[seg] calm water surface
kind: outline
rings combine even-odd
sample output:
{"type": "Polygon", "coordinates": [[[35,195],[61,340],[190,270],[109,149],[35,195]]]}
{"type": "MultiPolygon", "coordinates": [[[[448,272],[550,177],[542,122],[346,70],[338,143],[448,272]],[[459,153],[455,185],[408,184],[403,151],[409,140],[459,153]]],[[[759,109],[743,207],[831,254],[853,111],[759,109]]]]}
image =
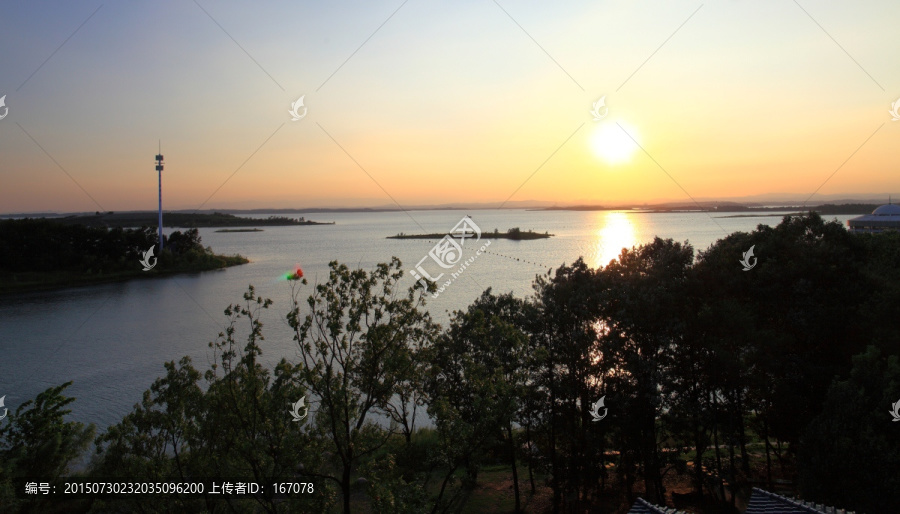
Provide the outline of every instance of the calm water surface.
{"type": "MultiPolygon", "coordinates": [[[[217,233],[212,229],[199,229],[204,243],[220,254],[242,254],[252,263],[224,270],[13,296],[0,299],[0,396],[6,395],[6,407],[12,410],[46,388],[70,380],[75,381],[66,394],[78,398],[71,406],[75,420],[95,423],[101,429],[119,420],[141,399],[141,395],[163,371],[163,363],[189,355],[197,368],[205,369],[212,356],[207,344],[225,327],[224,309],[230,303],[238,302],[249,284],[275,304],[264,315],[264,358],[271,364],[283,357],[293,360],[297,354],[291,333],[283,319],[290,306],[290,284],[278,278],[300,263],[310,283],[301,294],[304,300],[311,291],[313,282],[326,279],[328,264],[332,260],[367,269],[396,255],[410,270],[434,245],[424,240],[390,240],[385,237],[399,233],[446,233],[467,213],[484,232],[518,227],[557,235],[550,239],[527,241],[492,240],[489,251],[468,267],[462,276],[427,307],[437,321],[446,325],[450,311],[465,308],[486,288],[528,296],[534,276],[583,256],[591,266],[609,263],[623,248],[647,242],[656,236],[689,242],[700,251],[732,231],[752,231],[758,224],[777,225],[781,217],[713,218],[704,213],[666,213],[535,211],[416,211],[409,213],[346,213],[310,215],[313,220],[338,222],[335,226],[265,227],[262,233],[217,233]]],[[[413,285],[413,277],[406,273],[403,286],[413,285]]],[[[474,254],[474,245],[466,247],[465,258],[474,254]]],[[[836,217],[843,223],[851,216],[836,217]]]]}

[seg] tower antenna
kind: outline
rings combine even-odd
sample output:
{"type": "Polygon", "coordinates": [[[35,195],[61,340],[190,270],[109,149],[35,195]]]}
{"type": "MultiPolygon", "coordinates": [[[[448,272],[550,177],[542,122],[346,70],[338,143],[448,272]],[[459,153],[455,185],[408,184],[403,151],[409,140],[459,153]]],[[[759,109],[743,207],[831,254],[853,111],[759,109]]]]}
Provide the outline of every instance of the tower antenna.
{"type": "Polygon", "coordinates": [[[161,139],[159,142],[159,152],[155,157],[156,163],[156,169],[158,173],[159,183],[158,226],[158,242],[160,253],[163,249],[163,232],[162,197],[161,174],[163,167],[163,156],[161,153],[161,139]]]}

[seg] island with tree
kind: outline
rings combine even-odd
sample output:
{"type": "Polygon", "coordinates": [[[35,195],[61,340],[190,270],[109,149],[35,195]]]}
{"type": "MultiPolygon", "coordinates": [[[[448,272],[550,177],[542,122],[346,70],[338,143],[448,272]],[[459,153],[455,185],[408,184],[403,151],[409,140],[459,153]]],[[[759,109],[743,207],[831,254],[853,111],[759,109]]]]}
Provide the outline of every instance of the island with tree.
{"type": "MultiPolygon", "coordinates": [[[[536,239],[543,239],[555,236],[547,232],[541,233],[535,232],[531,230],[523,231],[517,227],[507,229],[507,232],[499,232],[498,228],[491,232],[483,232],[480,238],[493,239],[529,240],[536,239]]],[[[386,237],[389,239],[440,239],[447,235],[446,233],[411,234],[400,233],[396,235],[386,237]]]]}

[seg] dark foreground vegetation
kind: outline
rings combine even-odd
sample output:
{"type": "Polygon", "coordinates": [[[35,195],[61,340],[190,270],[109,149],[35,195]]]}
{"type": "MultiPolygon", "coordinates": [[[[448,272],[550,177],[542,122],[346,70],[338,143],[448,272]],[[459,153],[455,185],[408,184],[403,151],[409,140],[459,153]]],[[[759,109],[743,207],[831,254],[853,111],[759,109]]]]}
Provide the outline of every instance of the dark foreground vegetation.
{"type": "MultiPolygon", "coordinates": [[[[282,216],[270,216],[266,218],[247,218],[219,212],[205,213],[164,212],[163,223],[164,227],[187,228],[217,227],[291,226],[296,225],[333,225],[335,222],[319,222],[307,220],[303,217],[293,218],[282,216]]],[[[132,212],[124,212],[120,213],[110,212],[102,213],[98,211],[93,215],[73,215],[53,220],[67,224],[76,224],[94,227],[115,227],[126,228],[158,225],[158,214],[154,211],[132,212]]]]}
{"type": "Polygon", "coordinates": [[[534,296],[524,299],[487,290],[442,330],[423,308],[426,290],[398,288],[404,270],[396,259],[368,273],[333,262],[328,279],[310,288],[305,280],[292,282],[290,302],[283,307],[299,356],[267,370],[259,362],[267,344],[260,315],[274,303],[258,297],[252,287],[225,311],[229,328],[210,344],[217,358],[204,370],[186,358],[170,363],[133,411],[96,438],[94,459],[84,475],[133,481],[241,477],[263,483],[290,480],[314,482],[316,492],[280,500],[269,493],[236,501],[221,497],[144,496],[115,500],[28,500],[14,497],[13,477],[40,476],[49,479],[68,473],[69,463],[91,444],[92,427],[65,420],[63,385],[16,409],[0,427],[0,501],[10,510],[42,512],[371,512],[375,513],[464,512],[625,512],[638,495],[656,504],[678,504],[695,512],[736,512],[749,487],[784,488],[809,500],[873,514],[895,512],[900,500],[900,429],[888,413],[900,394],[900,233],[855,236],[813,214],[787,218],[779,225],[730,235],[695,257],[691,245],[660,239],[627,251],[603,269],[591,269],[581,260],[534,279],[534,296]],[[287,410],[301,397],[312,407],[303,422],[294,422],[287,410]],[[753,269],[743,272],[738,260],[752,244],[759,261],[753,269]],[[609,415],[594,422],[589,406],[603,396],[609,415]],[[434,428],[417,428],[415,414],[425,409],[434,428]],[[483,495],[486,484],[504,484],[494,500],[483,495]]]}
{"type": "MultiPolygon", "coordinates": [[[[485,232],[481,234],[480,238],[491,239],[529,240],[534,239],[550,238],[554,235],[547,232],[543,233],[535,232],[531,230],[523,231],[517,227],[507,229],[507,232],[499,232],[498,228],[491,232],[485,232]]],[[[387,239],[440,239],[448,234],[443,233],[421,234],[409,234],[401,233],[394,236],[388,236],[387,239]]]]}
{"type": "Polygon", "coordinates": [[[202,246],[198,230],[175,231],[164,238],[164,250],[160,253],[156,229],[145,227],[139,229],[105,228],[63,224],[52,220],[40,219],[0,220],[0,294],[90,284],[173,273],[203,271],[243,264],[249,262],[245,257],[216,255],[209,247],[202,246]],[[145,253],[155,244],[154,253],[149,262],[157,264],[150,270],[145,272],[141,263],[145,253]]]}

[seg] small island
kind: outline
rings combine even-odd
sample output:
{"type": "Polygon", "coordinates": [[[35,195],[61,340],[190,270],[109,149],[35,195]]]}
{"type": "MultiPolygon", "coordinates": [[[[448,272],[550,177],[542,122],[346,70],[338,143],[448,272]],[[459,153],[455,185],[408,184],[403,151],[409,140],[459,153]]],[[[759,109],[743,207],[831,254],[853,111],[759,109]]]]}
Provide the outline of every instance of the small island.
{"type": "MultiPolygon", "coordinates": [[[[500,239],[523,240],[543,239],[555,236],[547,232],[540,233],[529,230],[524,232],[520,228],[516,227],[507,230],[507,232],[499,232],[498,228],[491,232],[483,232],[480,238],[489,239],[500,239]]],[[[440,239],[449,234],[442,233],[422,234],[407,234],[401,233],[396,235],[386,237],[389,239],[440,239]]]]}
{"type": "Polygon", "coordinates": [[[0,294],[7,294],[120,281],[136,278],[150,278],[180,273],[214,270],[249,263],[248,259],[239,255],[218,255],[210,247],[203,247],[197,228],[173,232],[164,238],[163,250],[160,251],[156,228],[143,227],[136,229],[93,227],[76,224],[66,224],[55,220],[26,218],[0,221],[0,266],[0,294]]]}

